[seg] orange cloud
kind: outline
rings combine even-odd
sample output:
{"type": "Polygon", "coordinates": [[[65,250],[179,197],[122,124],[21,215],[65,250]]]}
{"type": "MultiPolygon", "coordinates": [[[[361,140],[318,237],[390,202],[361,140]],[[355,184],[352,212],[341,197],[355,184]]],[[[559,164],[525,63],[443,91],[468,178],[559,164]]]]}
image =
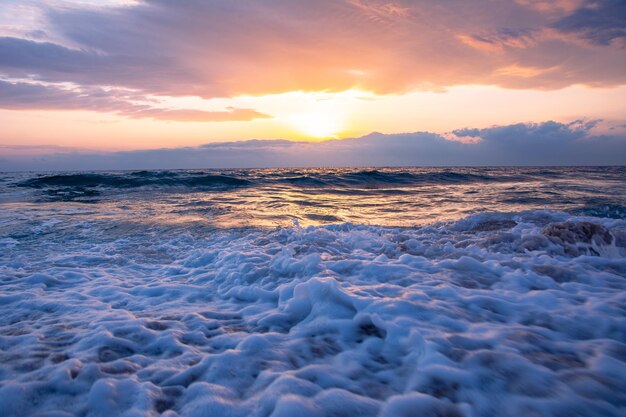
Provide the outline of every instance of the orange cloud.
{"type": "Polygon", "coordinates": [[[526,33],[504,32],[505,33],[500,33],[481,35],[458,35],[458,39],[465,44],[480,51],[492,53],[503,53],[510,48],[524,49],[533,47],[538,43],[532,33],[526,33]]]}
{"type": "Polygon", "coordinates": [[[550,71],[557,71],[558,67],[545,68],[531,67],[527,67],[514,64],[505,67],[499,68],[494,71],[494,75],[499,76],[505,76],[527,78],[533,78],[550,71]]]}
{"type": "Polygon", "coordinates": [[[611,86],[626,84],[626,56],[620,47],[626,37],[622,18],[617,18],[612,0],[589,2],[560,1],[550,5],[545,1],[489,2],[474,0],[452,0],[444,5],[440,1],[338,0],[298,1],[291,0],[187,1],[146,0],[121,7],[50,6],[44,9],[48,24],[43,29],[63,42],[40,42],[18,37],[0,37],[0,73],[15,78],[33,77],[47,82],[69,82],[85,87],[113,86],[136,90],[146,94],[172,96],[231,97],[239,95],[260,95],[293,91],[341,91],[357,88],[378,93],[400,93],[418,89],[440,90],[450,86],[472,84],[534,89],[556,89],[572,85],[611,86]],[[503,75],[502,68],[555,68],[550,71],[538,71],[503,75]]]}
{"type": "Polygon", "coordinates": [[[162,120],[185,122],[217,122],[240,121],[244,121],[267,118],[271,118],[271,116],[264,114],[252,109],[242,109],[230,107],[223,111],[207,111],[191,109],[165,109],[153,108],[131,112],[121,113],[133,118],[145,118],[147,117],[162,120]]]}

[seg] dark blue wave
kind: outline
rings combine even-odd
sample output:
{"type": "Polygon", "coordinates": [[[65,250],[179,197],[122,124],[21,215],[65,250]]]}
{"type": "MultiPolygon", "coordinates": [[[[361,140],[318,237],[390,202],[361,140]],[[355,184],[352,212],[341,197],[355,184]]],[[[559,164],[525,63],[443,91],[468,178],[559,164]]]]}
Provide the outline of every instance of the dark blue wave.
{"type": "Polygon", "coordinates": [[[226,188],[272,184],[287,184],[291,186],[306,188],[378,188],[442,184],[458,184],[474,182],[524,181],[522,176],[485,175],[462,172],[424,172],[363,170],[359,171],[342,171],[334,172],[314,171],[306,173],[287,172],[270,176],[256,175],[241,171],[226,174],[191,171],[140,171],[128,173],[86,173],[40,176],[20,182],[17,186],[41,189],[59,188],[110,189],[127,189],[145,187],[226,188]]]}
{"type": "Polygon", "coordinates": [[[461,172],[432,172],[424,173],[404,171],[363,170],[354,172],[326,173],[314,173],[275,179],[276,182],[290,184],[305,187],[325,187],[380,188],[391,186],[406,186],[448,184],[458,184],[478,182],[502,182],[523,181],[531,179],[521,176],[501,175],[484,175],[461,172]]]}
{"type": "MultiPolygon", "coordinates": [[[[555,209],[593,217],[626,218],[624,193],[626,168],[618,167],[548,167],[408,168],[355,168],[212,170],[109,171],[41,174],[29,173],[0,176],[5,182],[0,185],[0,201],[18,201],[94,203],[124,199],[157,199],[180,194],[190,195],[180,200],[189,202],[196,198],[192,194],[197,193],[207,207],[181,207],[180,211],[213,216],[217,208],[233,203],[244,206],[254,201],[254,210],[288,210],[291,203],[301,207],[301,218],[321,222],[330,221],[334,208],[345,211],[357,207],[367,212],[380,204],[386,214],[396,211],[422,212],[428,217],[439,211],[442,205],[450,204],[450,210],[490,210],[555,209]],[[207,194],[221,194],[214,199],[207,194]]],[[[348,219],[337,214],[338,219],[348,219]]]]}
{"type": "MultiPolygon", "coordinates": [[[[36,189],[48,198],[73,200],[83,198],[93,198],[104,192],[113,193],[117,190],[145,189],[201,191],[226,191],[243,187],[259,187],[263,186],[290,187],[313,193],[327,193],[355,195],[373,193],[394,195],[404,194],[422,186],[440,186],[477,183],[511,183],[511,190],[517,189],[519,182],[544,181],[549,178],[556,180],[569,178],[578,172],[570,169],[522,168],[422,168],[384,169],[299,169],[204,171],[153,171],[73,173],[40,175],[14,183],[14,186],[36,189]]],[[[524,200],[529,196],[519,196],[513,193],[502,198],[523,199],[508,202],[522,204],[532,202],[524,200]]],[[[613,172],[602,169],[597,175],[621,175],[620,169],[613,172]]],[[[547,198],[552,196],[534,194],[534,198],[547,198]]],[[[591,170],[591,175],[595,175],[597,170],[591,170]]],[[[561,187],[573,187],[564,183],[561,187]]]]}
{"type": "Polygon", "coordinates": [[[167,172],[153,172],[144,171],[127,174],[75,174],[44,176],[30,179],[17,184],[22,187],[39,188],[69,187],[92,188],[117,188],[124,189],[144,187],[238,187],[252,184],[249,180],[226,175],[200,173],[196,174],[167,172]]]}

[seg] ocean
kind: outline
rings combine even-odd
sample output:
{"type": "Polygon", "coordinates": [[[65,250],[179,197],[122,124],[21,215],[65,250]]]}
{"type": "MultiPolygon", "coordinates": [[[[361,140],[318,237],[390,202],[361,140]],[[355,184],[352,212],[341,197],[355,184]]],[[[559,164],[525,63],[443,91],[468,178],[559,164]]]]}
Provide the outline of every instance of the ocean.
{"type": "Polygon", "coordinates": [[[0,173],[0,416],[43,416],[394,416],[482,416],[623,416],[626,412],[626,167],[382,168],[203,170],[22,173],[0,173]]]}

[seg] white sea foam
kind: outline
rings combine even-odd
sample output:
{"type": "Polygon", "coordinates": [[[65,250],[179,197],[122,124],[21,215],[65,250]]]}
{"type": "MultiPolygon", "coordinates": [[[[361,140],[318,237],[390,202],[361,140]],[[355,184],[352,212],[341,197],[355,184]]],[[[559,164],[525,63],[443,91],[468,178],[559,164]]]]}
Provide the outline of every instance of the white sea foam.
{"type": "Polygon", "coordinates": [[[343,224],[309,228],[228,230],[205,234],[145,230],[132,234],[84,226],[84,236],[66,234],[33,244],[10,238],[0,239],[0,416],[29,416],[299,416],[618,416],[626,414],[626,249],[622,246],[626,221],[572,217],[563,213],[543,211],[512,214],[484,214],[419,228],[389,228],[343,224]],[[547,226],[590,221],[615,237],[604,251],[601,240],[593,238],[594,252],[572,251],[571,244],[545,231],[547,226]]]}

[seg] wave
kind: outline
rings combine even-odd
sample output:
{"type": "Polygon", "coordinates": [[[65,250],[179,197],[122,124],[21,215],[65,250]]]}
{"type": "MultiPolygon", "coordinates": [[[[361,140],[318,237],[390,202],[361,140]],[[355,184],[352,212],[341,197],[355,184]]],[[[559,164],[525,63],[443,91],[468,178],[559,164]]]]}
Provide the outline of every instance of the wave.
{"type": "Polygon", "coordinates": [[[202,173],[196,174],[168,172],[153,172],[141,171],[128,174],[75,174],[46,176],[30,179],[17,184],[22,187],[38,188],[63,187],[102,188],[121,188],[125,189],[143,187],[162,187],[166,186],[173,187],[179,186],[188,187],[233,187],[250,185],[250,181],[244,179],[222,174],[210,174],[202,173]]]}
{"type": "Polygon", "coordinates": [[[324,174],[308,174],[277,179],[276,182],[308,187],[359,187],[374,188],[390,186],[405,186],[458,184],[480,182],[514,182],[525,181],[530,179],[522,176],[500,175],[485,175],[460,172],[432,172],[424,173],[405,171],[362,170],[354,172],[324,174]]]}
{"type": "Polygon", "coordinates": [[[579,208],[569,211],[573,214],[584,216],[598,217],[603,218],[622,219],[626,219],[626,206],[608,203],[604,204],[595,203],[597,204],[592,204],[579,208]]]}
{"type": "Polygon", "coordinates": [[[626,285],[626,221],[574,217],[562,212],[479,213],[457,221],[416,228],[389,228],[346,223],[317,227],[215,231],[185,227],[185,233],[177,233],[179,225],[136,223],[132,234],[125,223],[113,224],[94,213],[89,221],[51,211],[37,228],[21,214],[15,218],[23,230],[33,230],[28,245],[19,237],[0,237],[0,268],[3,272],[0,312],[3,363],[0,408],[3,416],[44,415],[117,415],[348,416],[411,416],[416,409],[429,416],[490,416],[497,406],[499,415],[570,415],[623,416],[625,351],[624,304],[626,285]]]}
{"type": "Polygon", "coordinates": [[[309,200],[305,196],[311,196],[311,209],[297,215],[304,221],[309,214],[319,215],[322,205],[330,199],[340,215],[332,214],[341,221],[362,219],[366,218],[379,224],[421,224],[444,216],[452,218],[486,209],[494,211],[551,208],[594,217],[626,218],[624,194],[623,169],[525,168],[341,168],[333,169],[179,170],[147,171],[125,171],[8,175],[6,184],[0,184],[1,201],[72,202],[85,202],[112,201],[119,197],[156,199],[160,194],[167,195],[200,193],[205,200],[207,192],[222,196],[210,202],[216,206],[224,207],[229,205],[224,195],[232,191],[238,207],[235,216],[248,219],[250,211],[279,219],[294,201],[309,200]],[[387,204],[386,211],[374,214],[378,204],[387,204]],[[445,214],[440,209],[443,202],[448,205],[445,214]],[[407,216],[398,216],[400,210],[407,216]]]}
{"type": "Polygon", "coordinates": [[[110,188],[165,187],[179,186],[190,187],[238,186],[261,185],[269,182],[306,187],[375,187],[429,184],[459,184],[471,182],[492,182],[523,181],[524,177],[520,176],[484,175],[461,172],[436,172],[424,173],[404,171],[394,171],[364,170],[365,171],[331,173],[323,172],[314,172],[297,175],[293,173],[281,174],[270,177],[252,174],[242,171],[232,174],[199,172],[139,171],[128,173],[88,173],[40,176],[23,181],[17,186],[35,188],[63,187],[110,188]]]}

